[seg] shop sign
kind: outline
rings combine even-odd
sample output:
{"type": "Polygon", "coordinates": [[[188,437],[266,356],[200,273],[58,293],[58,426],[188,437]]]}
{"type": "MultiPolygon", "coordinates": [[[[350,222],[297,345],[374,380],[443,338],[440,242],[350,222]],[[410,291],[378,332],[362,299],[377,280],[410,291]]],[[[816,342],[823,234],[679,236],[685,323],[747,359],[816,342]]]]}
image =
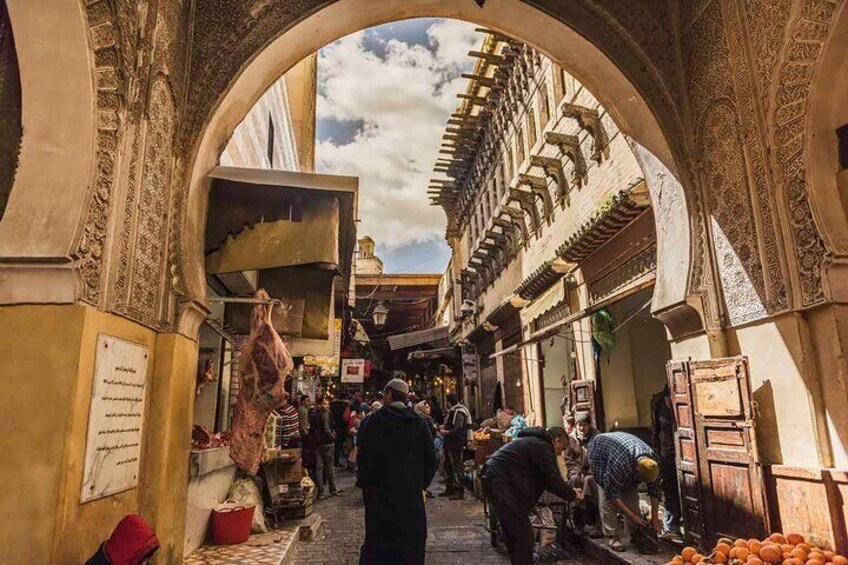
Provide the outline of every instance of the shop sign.
{"type": "Polygon", "coordinates": [[[138,480],[148,360],[149,351],[146,346],[101,334],[98,338],[89,414],[81,502],[87,502],[136,487],[138,480]]]}
{"type": "Polygon", "coordinates": [[[341,383],[364,383],[365,376],[366,362],[364,359],[343,359],[341,363],[341,383]]]}

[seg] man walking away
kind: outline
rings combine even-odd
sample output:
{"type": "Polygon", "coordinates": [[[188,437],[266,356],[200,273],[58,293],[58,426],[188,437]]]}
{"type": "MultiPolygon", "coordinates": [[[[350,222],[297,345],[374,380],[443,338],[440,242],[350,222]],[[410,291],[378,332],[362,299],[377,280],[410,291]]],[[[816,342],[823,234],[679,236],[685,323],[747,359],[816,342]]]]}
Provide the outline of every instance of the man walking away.
{"type": "Polygon", "coordinates": [[[445,471],[447,483],[445,492],[439,494],[440,497],[448,497],[452,500],[459,500],[464,498],[463,474],[463,454],[467,441],[467,431],[471,420],[469,410],[459,402],[457,394],[453,392],[447,395],[447,401],[449,409],[445,419],[445,424],[439,429],[444,440],[443,447],[445,458],[445,471]]]}
{"type": "Polygon", "coordinates": [[[590,441],[601,432],[592,425],[591,418],[591,413],[587,411],[580,411],[575,414],[575,427],[568,437],[568,442],[565,452],[565,462],[569,484],[574,488],[582,490],[584,497],[581,507],[575,509],[575,522],[584,526],[584,532],[592,537],[602,537],[598,513],[598,489],[589,464],[587,446],[590,441]]]}
{"type": "Polygon", "coordinates": [[[599,492],[602,526],[611,548],[616,551],[623,551],[626,547],[625,541],[637,527],[647,527],[648,523],[641,516],[638,493],[638,483],[646,483],[651,500],[651,512],[650,525],[657,533],[662,529],[658,517],[658,509],[661,493],[659,481],[659,466],[653,450],[644,442],[635,436],[624,432],[612,432],[598,434],[588,445],[588,456],[593,475],[600,488],[599,492]],[[626,530],[622,532],[618,523],[617,512],[621,512],[625,519],[626,530]]]}
{"type": "Polygon", "coordinates": [[[674,538],[680,538],[681,504],[678,486],[675,447],[675,435],[677,427],[672,405],[669,387],[667,384],[663,390],[653,397],[651,405],[652,411],[652,433],[654,445],[659,454],[660,477],[663,494],[665,512],[663,522],[664,535],[674,538]]]}
{"type": "Polygon", "coordinates": [[[357,457],[358,481],[363,490],[365,509],[365,539],[360,556],[360,565],[424,565],[427,528],[423,494],[435,474],[436,462],[433,441],[426,421],[405,405],[410,387],[402,379],[392,379],[384,388],[384,406],[361,421],[357,437],[358,453],[357,457]]]}
{"type": "Polygon", "coordinates": [[[338,468],[343,467],[341,459],[344,452],[348,437],[348,428],[344,418],[344,415],[348,407],[347,396],[343,393],[339,393],[338,398],[334,399],[329,405],[334,429],[335,447],[333,458],[334,465],[338,468]]]}
{"type": "Polygon", "coordinates": [[[565,448],[568,438],[564,429],[558,426],[547,430],[543,428],[526,428],[518,433],[517,437],[496,451],[483,466],[481,474],[485,495],[498,518],[512,565],[532,565],[534,541],[529,515],[545,490],[568,501],[582,499],[582,493],[569,486],[563,479],[556,462],[557,457],[565,448]]]}
{"type": "Polygon", "coordinates": [[[326,397],[316,397],[316,410],[314,420],[310,427],[310,441],[314,451],[315,465],[315,479],[318,500],[324,499],[324,479],[327,478],[330,495],[336,496],[341,494],[340,490],[336,488],[333,461],[335,434],[332,424],[332,419],[329,409],[329,402],[326,397]]]}

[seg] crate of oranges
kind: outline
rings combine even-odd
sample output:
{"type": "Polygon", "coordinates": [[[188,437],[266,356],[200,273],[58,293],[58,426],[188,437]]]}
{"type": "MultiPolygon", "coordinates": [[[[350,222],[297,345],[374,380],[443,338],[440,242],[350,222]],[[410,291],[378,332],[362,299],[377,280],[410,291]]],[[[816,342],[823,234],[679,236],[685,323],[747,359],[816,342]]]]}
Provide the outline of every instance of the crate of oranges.
{"type": "Polygon", "coordinates": [[[685,547],[681,553],[673,558],[667,565],[702,564],[755,565],[848,565],[848,558],[806,543],[804,537],[798,534],[788,534],[774,533],[764,540],[752,539],[738,539],[734,541],[727,538],[721,538],[709,554],[704,554],[692,547],[685,547]]]}

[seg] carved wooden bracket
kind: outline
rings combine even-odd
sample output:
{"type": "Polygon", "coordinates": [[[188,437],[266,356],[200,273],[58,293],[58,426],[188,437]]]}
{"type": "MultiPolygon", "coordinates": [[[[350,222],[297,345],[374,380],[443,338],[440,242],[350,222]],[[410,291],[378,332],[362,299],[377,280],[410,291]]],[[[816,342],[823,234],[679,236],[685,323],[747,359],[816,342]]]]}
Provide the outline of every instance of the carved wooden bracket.
{"type": "Polygon", "coordinates": [[[569,187],[561,161],[557,158],[535,155],[531,157],[531,166],[540,167],[544,172],[546,176],[555,182],[557,187],[557,202],[561,205],[565,204],[569,187]]]}
{"type": "Polygon", "coordinates": [[[513,208],[509,206],[504,206],[501,211],[501,215],[506,214],[515,227],[521,230],[522,238],[522,243],[526,245],[529,239],[529,233],[523,212],[518,209],[513,208]]]}
{"type": "Polygon", "coordinates": [[[532,229],[534,232],[539,229],[541,222],[539,213],[535,203],[535,198],[532,193],[514,188],[509,188],[509,199],[518,203],[524,212],[530,216],[532,229]]]}
{"type": "Polygon", "coordinates": [[[578,122],[581,128],[589,133],[593,138],[593,153],[591,158],[599,164],[605,159],[609,157],[609,152],[608,145],[609,141],[607,133],[601,121],[597,110],[568,103],[564,103],[561,107],[561,111],[564,116],[574,119],[578,122]]]}
{"type": "Polygon", "coordinates": [[[543,214],[546,221],[549,223],[553,220],[553,202],[548,188],[548,184],[545,178],[529,174],[519,173],[518,180],[519,185],[523,185],[529,187],[532,193],[541,199],[543,204],[543,214]]]}
{"type": "Polygon", "coordinates": [[[587,166],[584,157],[580,148],[579,140],[576,136],[564,134],[556,132],[545,132],[545,143],[557,146],[560,150],[573,164],[572,182],[578,187],[583,186],[588,174],[587,166]]]}

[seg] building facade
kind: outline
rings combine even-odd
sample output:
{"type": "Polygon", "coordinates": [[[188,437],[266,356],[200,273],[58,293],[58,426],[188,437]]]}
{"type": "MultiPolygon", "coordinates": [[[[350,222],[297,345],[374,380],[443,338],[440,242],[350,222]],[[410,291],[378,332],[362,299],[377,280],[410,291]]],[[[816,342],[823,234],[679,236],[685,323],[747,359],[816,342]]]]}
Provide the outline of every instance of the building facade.
{"type": "MultiPolygon", "coordinates": [[[[0,59],[4,122],[22,126],[3,129],[4,165],[0,194],[8,198],[0,225],[0,321],[5,390],[0,409],[11,432],[0,439],[5,461],[0,480],[20,486],[3,497],[0,561],[11,563],[81,563],[126,512],[140,512],[160,534],[162,563],[182,561],[187,489],[188,465],[201,322],[208,316],[204,238],[213,171],[235,128],[274,81],[321,46],[367,26],[418,16],[460,18],[517,37],[538,48],[587,87],[628,139],[648,190],[657,242],[651,313],[664,324],[682,384],[710,376],[704,363],[746,355],[750,380],[760,411],[773,407],[757,424],[768,444],[747,467],[765,472],[769,517],[775,530],[809,532],[815,543],[845,548],[844,522],[848,463],[848,325],[846,163],[848,16],[845,0],[676,0],[661,2],[499,0],[270,2],[223,0],[216,2],[40,2],[5,0],[16,57],[0,59]],[[82,473],[98,337],[102,332],[148,348],[148,395],[137,485],[90,502],[81,501],[82,473]]],[[[502,351],[527,335],[486,314],[501,332],[502,351]]],[[[696,450],[700,462],[689,470],[709,470],[723,450],[696,450]]],[[[715,469],[744,479],[739,467],[719,461],[715,469]]],[[[522,269],[510,275],[513,289],[534,272],[522,269]]],[[[678,406],[690,406],[685,385],[678,406]]],[[[483,312],[496,312],[483,295],[483,312]]],[[[454,296],[458,316],[465,303],[454,296]]]]}

